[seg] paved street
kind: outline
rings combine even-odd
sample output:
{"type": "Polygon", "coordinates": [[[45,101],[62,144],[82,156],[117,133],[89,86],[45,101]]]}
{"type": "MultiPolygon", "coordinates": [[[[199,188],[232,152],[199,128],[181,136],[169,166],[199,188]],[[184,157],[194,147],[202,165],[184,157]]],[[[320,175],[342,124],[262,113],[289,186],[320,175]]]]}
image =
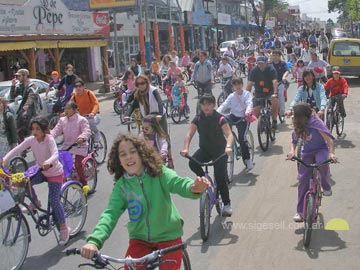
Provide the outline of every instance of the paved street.
{"type": "MultiPolygon", "coordinates": [[[[284,160],[289,148],[291,127],[290,120],[280,125],[275,143],[270,145],[268,152],[263,153],[258,146],[255,124],[252,126],[255,142],[255,168],[249,173],[245,173],[243,163],[238,161],[235,168],[236,176],[230,191],[234,213],[232,217],[225,220],[216,215],[215,208],[213,212],[210,240],[203,244],[199,232],[199,202],[185,199],[174,196],[174,200],[184,219],[184,239],[187,243],[193,269],[238,269],[251,270],[274,269],[278,270],[293,269],[325,269],[329,270],[344,269],[351,270],[359,269],[360,261],[360,231],[359,174],[356,167],[360,165],[360,141],[359,114],[360,96],[359,79],[350,79],[350,94],[345,103],[348,116],[345,123],[345,131],[343,137],[336,140],[336,153],[341,163],[331,165],[333,192],[333,196],[324,199],[320,211],[321,226],[314,231],[310,248],[305,251],[302,241],[302,224],[293,224],[292,219],[295,212],[297,194],[296,179],[296,163],[284,160]],[[324,230],[325,224],[333,218],[344,218],[350,225],[350,231],[340,231],[324,230]]],[[[77,269],[78,264],[85,261],[79,257],[65,257],[62,252],[67,248],[80,247],[85,243],[86,235],[90,233],[106,205],[113,183],[104,165],[100,166],[97,191],[88,201],[89,207],[88,215],[83,234],[72,240],[66,248],[57,247],[54,236],[50,235],[41,239],[35,230],[33,222],[29,220],[32,236],[29,253],[23,269],[27,270],[60,269],[77,269]]],[[[168,118],[175,157],[175,168],[179,175],[194,177],[187,165],[187,161],[179,155],[188,125],[188,123],[174,124],[168,118]]],[[[120,125],[119,117],[112,110],[112,99],[104,99],[101,103],[102,122],[100,128],[106,133],[109,149],[116,134],[121,131],[126,132],[126,127],[120,125]]],[[[126,214],[119,220],[117,227],[104,247],[103,252],[115,256],[123,256],[127,247],[128,236],[126,229],[128,218],[126,214]]],[[[195,92],[191,91],[189,99],[193,117],[196,101],[195,92]]],[[[289,90],[289,101],[294,95],[296,84],[292,83],[289,90]]],[[[197,134],[192,143],[191,153],[197,149],[197,134]]],[[[217,97],[220,92],[218,83],[214,92],[217,97]]],[[[41,186],[40,191],[46,194],[46,188],[41,186]]]]}

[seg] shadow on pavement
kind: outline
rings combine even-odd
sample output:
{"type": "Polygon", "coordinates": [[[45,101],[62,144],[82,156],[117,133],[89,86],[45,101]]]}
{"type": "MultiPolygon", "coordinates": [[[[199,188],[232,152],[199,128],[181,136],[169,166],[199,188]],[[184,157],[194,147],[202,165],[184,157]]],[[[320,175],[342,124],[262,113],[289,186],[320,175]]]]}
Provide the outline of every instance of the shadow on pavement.
{"type": "Polygon", "coordinates": [[[341,148],[345,149],[350,148],[355,148],[356,146],[351,142],[353,141],[347,140],[345,139],[347,135],[345,134],[341,135],[343,136],[337,137],[337,138],[334,142],[334,147],[337,148],[341,148]]]}
{"type": "MultiPolygon", "coordinates": [[[[80,239],[85,240],[86,240],[86,236],[87,232],[83,230],[80,234],[73,238],[69,240],[68,244],[65,246],[56,246],[45,253],[40,255],[36,256],[27,257],[27,258],[24,264],[23,269],[27,269],[46,270],[53,266],[57,265],[61,259],[65,256],[65,250],[67,250],[69,246],[80,239]],[[39,267],[39,259],[41,258],[48,258],[47,260],[43,260],[43,262],[47,262],[39,267]]],[[[56,244],[56,240],[54,238],[54,244],[56,244]]],[[[30,244],[30,249],[31,247],[31,242],[30,244]]]]}
{"type": "MultiPolygon", "coordinates": [[[[255,154],[259,154],[257,155],[262,156],[268,157],[266,156],[283,155],[284,153],[283,146],[279,145],[276,145],[276,139],[274,142],[270,142],[269,144],[269,148],[265,153],[258,145],[255,149],[255,154]]],[[[284,158],[285,160],[285,155],[284,158]]]]}
{"type": "Polygon", "coordinates": [[[241,172],[235,175],[232,183],[229,187],[231,190],[231,187],[236,186],[253,186],[256,184],[257,180],[258,174],[254,174],[250,172],[247,172],[245,168],[241,171],[241,172]]]}
{"type": "MultiPolygon", "coordinates": [[[[325,230],[324,217],[320,212],[319,214],[319,220],[317,224],[317,229],[313,230],[312,232],[310,245],[307,249],[303,245],[303,239],[300,240],[295,248],[297,250],[306,252],[309,258],[314,259],[318,259],[320,252],[332,252],[343,249],[347,248],[346,242],[341,239],[336,231],[330,230],[325,230]]],[[[296,234],[303,234],[303,228],[295,231],[296,234]]]]}
{"type": "Polygon", "coordinates": [[[199,244],[196,242],[201,241],[200,228],[191,236],[184,241],[190,246],[201,246],[201,253],[206,253],[211,246],[224,246],[233,245],[237,243],[239,237],[236,235],[231,233],[232,225],[233,221],[227,221],[228,218],[221,217],[217,214],[215,209],[211,212],[216,215],[211,224],[209,236],[208,240],[199,244]]]}
{"type": "Polygon", "coordinates": [[[359,86],[360,82],[359,78],[349,77],[347,78],[346,79],[348,83],[349,87],[350,88],[357,88],[359,86]]]}

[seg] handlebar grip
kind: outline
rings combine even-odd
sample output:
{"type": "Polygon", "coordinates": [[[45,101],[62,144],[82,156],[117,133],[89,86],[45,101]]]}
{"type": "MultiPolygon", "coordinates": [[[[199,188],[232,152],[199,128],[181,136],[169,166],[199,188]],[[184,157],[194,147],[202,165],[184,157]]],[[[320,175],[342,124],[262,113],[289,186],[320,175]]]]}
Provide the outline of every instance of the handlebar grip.
{"type": "Polygon", "coordinates": [[[163,255],[174,252],[181,249],[182,250],[186,249],[187,245],[186,243],[183,243],[173,246],[163,249],[161,249],[159,253],[162,255],[163,255]]]}
{"type": "Polygon", "coordinates": [[[80,249],[76,248],[71,248],[73,249],[69,249],[64,252],[66,252],[66,256],[75,255],[79,254],[81,253],[80,249]]]}

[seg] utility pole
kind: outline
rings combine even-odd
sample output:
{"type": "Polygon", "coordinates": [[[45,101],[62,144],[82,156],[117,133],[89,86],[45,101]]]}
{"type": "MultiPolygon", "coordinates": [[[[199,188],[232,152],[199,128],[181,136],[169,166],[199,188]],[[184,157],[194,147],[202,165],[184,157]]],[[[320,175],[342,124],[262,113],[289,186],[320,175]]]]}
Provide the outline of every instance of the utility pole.
{"type": "Polygon", "coordinates": [[[155,56],[158,61],[160,61],[160,52],[159,35],[159,31],[157,17],[157,1],[155,0],[154,3],[154,16],[155,16],[153,25],[154,39],[154,48],[155,56]]]}
{"type": "Polygon", "coordinates": [[[144,0],[144,4],[145,8],[144,12],[145,26],[145,53],[147,65],[148,69],[150,67],[152,59],[151,45],[150,38],[150,25],[148,13],[149,9],[148,0],[144,0]]]}
{"type": "Polygon", "coordinates": [[[114,42],[114,60],[116,75],[117,77],[120,73],[119,56],[118,47],[117,30],[117,20],[116,15],[117,17],[117,13],[116,9],[114,9],[113,14],[113,18],[114,42]]]}
{"type": "Polygon", "coordinates": [[[141,61],[141,66],[145,66],[146,65],[145,56],[145,50],[144,35],[144,31],[142,13],[142,5],[141,0],[139,0],[137,1],[138,7],[138,22],[139,40],[140,49],[141,61]]]}
{"type": "Polygon", "coordinates": [[[169,50],[170,52],[174,50],[174,39],[172,25],[172,11],[171,4],[170,0],[167,0],[167,4],[169,8],[169,23],[168,27],[169,43],[169,50]]]}

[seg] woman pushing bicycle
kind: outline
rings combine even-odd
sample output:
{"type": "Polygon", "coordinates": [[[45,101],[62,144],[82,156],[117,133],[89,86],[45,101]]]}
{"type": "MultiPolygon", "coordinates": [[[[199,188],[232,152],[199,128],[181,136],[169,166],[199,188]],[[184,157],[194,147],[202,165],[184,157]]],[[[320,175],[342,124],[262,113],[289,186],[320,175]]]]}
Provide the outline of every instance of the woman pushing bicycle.
{"type": "MultiPolygon", "coordinates": [[[[232,145],[234,139],[229,125],[224,116],[223,116],[215,110],[215,97],[206,93],[200,99],[199,104],[200,102],[201,111],[199,115],[195,116],[187,132],[184,143],[184,148],[181,152],[181,156],[186,156],[189,151],[190,143],[196,131],[199,133],[199,145],[200,147],[192,157],[200,162],[205,162],[216,159],[225,152],[228,156],[232,154],[232,145]],[[224,133],[226,137],[225,140],[224,133]]],[[[214,170],[215,178],[224,206],[222,214],[225,216],[232,216],[232,210],[230,200],[229,189],[227,184],[228,180],[227,167],[227,157],[226,155],[214,164],[214,170]]],[[[190,160],[189,165],[190,169],[198,176],[204,177],[205,173],[201,166],[190,160]]]]}
{"type": "MultiPolygon", "coordinates": [[[[290,160],[295,156],[298,137],[303,140],[304,144],[301,154],[301,158],[306,164],[316,163],[320,163],[330,158],[335,162],[337,161],[334,148],[334,138],[324,123],[311,108],[307,103],[299,103],[293,107],[293,122],[294,130],[292,134],[292,142],[290,150],[286,158],[290,160]]],[[[303,218],[302,213],[303,213],[304,197],[309,188],[309,183],[312,171],[308,168],[301,164],[300,164],[298,172],[299,185],[298,188],[298,196],[297,211],[293,219],[296,222],[302,222],[303,218]]],[[[323,189],[324,196],[331,196],[332,192],[331,187],[329,182],[330,178],[330,170],[329,165],[325,165],[319,168],[321,179],[321,185],[323,189]]]]}
{"type": "MultiPolygon", "coordinates": [[[[114,174],[115,183],[106,209],[101,216],[99,221],[92,233],[87,239],[87,244],[82,247],[81,252],[82,256],[89,259],[93,258],[95,252],[102,248],[103,244],[110,236],[120,216],[128,209],[129,219],[128,227],[129,237],[129,245],[126,255],[135,258],[141,257],[150,253],[155,249],[161,249],[182,243],[183,228],[183,222],[179,213],[171,199],[170,193],[174,193],[186,198],[196,199],[200,198],[201,194],[208,186],[207,179],[198,177],[194,180],[178,176],[176,172],[163,166],[163,162],[160,156],[149,143],[138,137],[120,134],[115,140],[111,149],[107,166],[110,174],[114,174]]],[[[182,251],[177,251],[164,256],[164,260],[176,261],[176,263],[165,263],[160,266],[160,270],[179,270],[181,265],[182,251]]],[[[140,270],[145,268],[140,266],[135,269],[140,270]]]]}
{"type": "MultiPolygon", "coordinates": [[[[37,165],[43,169],[30,178],[31,189],[26,191],[31,195],[38,207],[40,207],[41,203],[36,194],[32,186],[46,182],[48,182],[49,193],[48,196],[53,213],[54,220],[58,226],[59,224],[60,235],[59,244],[64,245],[68,242],[70,234],[70,229],[66,224],[64,210],[60,202],[60,193],[64,178],[63,168],[58,158],[58,151],[55,140],[49,133],[49,122],[44,118],[39,117],[32,120],[30,125],[32,134],[32,136],[28,137],[19,145],[10,151],[3,159],[3,164],[7,164],[14,157],[30,147],[33,153],[37,165]]],[[[29,209],[31,210],[35,209],[35,205],[30,205],[29,209]]]]}

